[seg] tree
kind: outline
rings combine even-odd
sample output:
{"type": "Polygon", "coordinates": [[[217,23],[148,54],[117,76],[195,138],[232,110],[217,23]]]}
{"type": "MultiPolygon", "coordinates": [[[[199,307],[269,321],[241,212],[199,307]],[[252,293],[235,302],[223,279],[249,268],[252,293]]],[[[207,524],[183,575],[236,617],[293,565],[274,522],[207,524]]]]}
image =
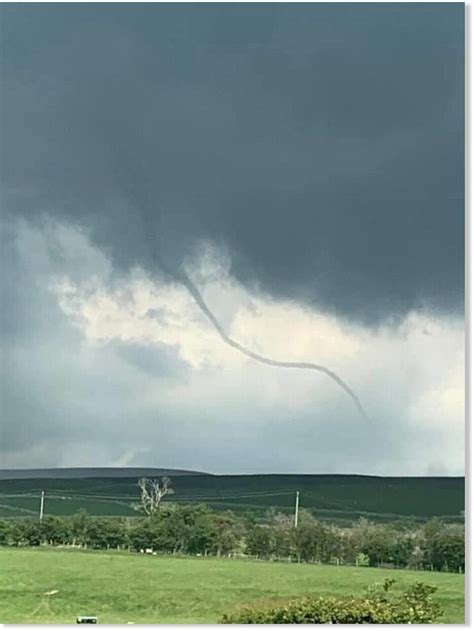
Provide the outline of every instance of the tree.
{"type": "Polygon", "coordinates": [[[51,545],[64,544],[71,540],[71,525],[70,521],[63,518],[52,516],[46,516],[40,524],[41,536],[43,541],[48,543],[51,545]]]}
{"type": "Polygon", "coordinates": [[[161,501],[165,495],[175,494],[171,486],[171,480],[167,477],[162,477],[161,480],[142,478],[139,480],[138,485],[140,489],[140,501],[131,505],[135,510],[145,512],[146,515],[150,516],[156,513],[160,507],[161,501]]]}
{"type": "Polygon", "coordinates": [[[104,533],[103,540],[107,548],[117,548],[125,546],[128,544],[128,534],[126,528],[126,522],[122,519],[111,518],[113,519],[104,520],[104,533]]]}
{"type": "Polygon", "coordinates": [[[257,525],[248,528],[246,534],[246,550],[250,555],[254,555],[258,557],[265,558],[269,558],[272,548],[271,534],[271,529],[265,526],[257,525]]]}
{"type": "Polygon", "coordinates": [[[435,570],[442,570],[446,569],[452,571],[460,569],[464,572],[465,559],[465,551],[464,530],[462,526],[449,525],[445,525],[431,540],[431,562],[435,570]]]}
{"type": "Polygon", "coordinates": [[[7,545],[10,532],[10,527],[7,521],[1,520],[0,523],[0,546],[7,545]]]}
{"type": "Polygon", "coordinates": [[[321,551],[323,544],[324,530],[314,520],[310,521],[309,520],[298,524],[297,528],[293,529],[293,540],[297,558],[299,562],[321,561],[321,551]]]}
{"type": "Polygon", "coordinates": [[[149,520],[143,520],[142,519],[134,521],[128,533],[128,540],[133,550],[137,551],[151,547],[155,547],[155,533],[149,520]]]}
{"type": "Polygon", "coordinates": [[[213,550],[218,555],[223,554],[227,554],[234,551],[239,547],[240,541],[243,535],[242,524],[234,514],[230,511],[225,511],[227,512],[214,514],[215,536],[213,550]]]}
{"type": "Polygon", "coordinates": [[[25,542],[30,546],[39,546],[42,540],[41,531],[41,526],[39,522],[35,519],[28,519],[24,524],[23,533],[25,542]]]}
{"type": "Polygon", "coordinates": [[[186,544],[186,552],[191,553],[206,553],[214,548],[216,539],[217,531],[213,516],[209,508],[204,505],[196,507],[193,511],[191,523],[188,523],[189,533],[186,544]]]}
{"type": "Polygon", "coordinates": [[[73,545],[80,544],[78,545],[83,545],[87,543],[87,534],[88,526],[90,522],[90,517],[86,510],[82,509],[72,516],[71,525],[71,529],[72,541],[73,545]]]}
{"type": "Polygon", "coordinates": [[[423,529],[424,542],[423,546],[424,552],[424,564],[432,569],[441,569],[443,564],[438,555],[437,543],[443,535],[444,525],[440,519],[436,518],[432,518],[429,522],[426,523],[423,529]]]}
{"type": "Polygon", "coordinates": [[[406,567],[413,558],[413,554],[417,545],[413,537],[399,534],[398,536],[393,538],[390,548],[390,554],[391,560],[395,565],[397,567],[406,567]]]}
{"type": "Polygon", "coordinates": [[[84,541],[89,548],[98,549],[106,547],[104,536],[104,525],[103,521],[97,518],[93,518],[88,522],[84,540],[84,541]]]}
{"type": "Polygon", "coordinates": [[[89,547],[96,549],[102,549],[115,548],[128,544],[127,535],[124,528],[124,521],[117,519],[93,518],[88,522],[85,537],[85,541],[89,547]]]}
{"type": "Polygon", "coordinates": [[[292,549],[294,525],[293,517],[279,513],[274,513],[270,516],[272,520],[273,542],[273,554],[279,558],[286,558],[290,557],[292,553],[292,549]]]}
{"type": "Polygon", "coordinates": [[[374,526],[369,529],[362,543],[361,550],[368,558],[370,567],[374,567],[382,563],[387,563],[391,562],[391,546],[393,539],[393,535],[389,528],[382,526],[374,526]]]}

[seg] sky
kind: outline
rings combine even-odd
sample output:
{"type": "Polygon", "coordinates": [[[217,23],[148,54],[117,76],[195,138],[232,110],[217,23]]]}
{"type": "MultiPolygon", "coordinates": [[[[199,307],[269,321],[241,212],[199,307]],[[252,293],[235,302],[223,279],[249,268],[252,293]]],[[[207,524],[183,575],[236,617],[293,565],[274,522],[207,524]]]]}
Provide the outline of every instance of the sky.
{"type": "Polygon", "coordinates": [[[1,264],[2,322],[0,467],[156,466],[224,473],[358,473],[378,475],[464,475],[464,5],[460,3],[338,4],[2,4],[1,9],[1,264]],[[362,416],[347,393],[324,372],[264,365],[228,345],[189,292],[189,283],[200,293],[225,335],[250,351],[278,361],[315,363],[332,371],[356,394],[366,413],[362,416]]]}

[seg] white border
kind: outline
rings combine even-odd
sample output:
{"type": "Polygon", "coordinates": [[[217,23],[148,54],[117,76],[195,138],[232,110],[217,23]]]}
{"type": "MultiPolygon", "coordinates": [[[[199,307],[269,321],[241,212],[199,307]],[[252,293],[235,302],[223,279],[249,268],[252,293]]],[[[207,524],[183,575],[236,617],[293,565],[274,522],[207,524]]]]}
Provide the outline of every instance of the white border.
{"type": "MultiPolygon", "coordinates": [[[[473,628],[471,593],[472,589],[471,569],[473,556],[472,543],[472,526],[473,488],[471,482],[471,463],[470,456],[473,450],[473,435],[470,425],[472,406],[472,396],[474,380],[471,368],[472,346],[471,315],[473,311],[473,282],[471,245],[473,241],[473,223],[470,218],[471,200],[471,183],[474,172],[473,164],[470,158],[470,150],[472,138],[472,128],[470,124],[470,116],[472,100],[472,48],[469,43],[472,30],[472,7],[469,0],[465,5],[465,154],[465,248],[466,256],[465,267],[466,279],[465,283],[466,299],[465,315],[466,329],[466,362],[465,383],[466,387],[465,462],[466,496],[466,533],[467,547],[466,552],[465,597],[465,625],[435,625],[443,628],[464,626],[473,628]]],[[[53,627],[67,630],[70,625],[53,625],[49,624],[27,625],[8,625],[0,624],[0,627],[31,628],[48,628],[53,627]]],[[[163,625],[159,627],[171,630],[177,626],[192,629],[211,629],[220,625],[163,625]]],[[[356,0],[325,0],[330,3],[361,3],[356,0]]],[[[285,0],[257,0],[266,3],[292,3],[285,0]]],[[[417,0],[422,3],[446,3],[446,0],[417,0]]],[[[214,3],[235,3],[234,0],[205,0],[214,3]]],[[[387,3],[391,0],[365,0],[365,2],[383,4],[387,3]]],[[[125,623],[121,625],[106,625],[112,629],[129,628],[125,623]]],[[[201,3],[200,0],[173,0],[173,4],[182,2],[201,3]]],[[[129,2],[129,0],[102,0],[102,2],[118,3],[129,2]]],[[[139,624],[134,627],[145,628],[158,626],[154,624],[147,625],[139,624]]],[[[13,0],[0,0],[0,4],[7,3],[23,3],[13,0]]],[[[298,0],[298,3],[319,4],[310,0],[298,0]]],[[[140,0],[140,3],[159,3],[154,0],[140,0]]],[[[252,3],[256,0],[240,0],[239,4],[252,3]]],[[[57,3],[68,3],[69,0],[48,0],[57,3]]],[[[413,0],[398,0],[398,3],[413,3],[413,0]]],[[[88,2],[91,0],[70,0],[76,2],[88,2]]],[[[390,628],[394,625],[381,625],[382,628],[390,628]]],[[[280,625],[265,625],[279,629],[280,625]]],[[[244,627],[244,625],[232,625],[233,628],[244,627]]],[[[42,2],[42,0],[29,0],[29,2],[42,2]]],[[[355,628],[359,625],[346,625],[355,628]]],[[[425,625],[413,625],[422,627],[425,625]]]]}

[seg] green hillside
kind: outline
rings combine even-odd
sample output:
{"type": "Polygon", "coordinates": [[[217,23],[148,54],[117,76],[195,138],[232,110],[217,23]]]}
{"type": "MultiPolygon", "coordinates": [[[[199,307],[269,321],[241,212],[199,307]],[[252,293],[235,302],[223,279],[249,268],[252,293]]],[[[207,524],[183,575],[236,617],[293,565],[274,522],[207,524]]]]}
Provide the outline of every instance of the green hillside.
{"type": "MultiPolygon", "coordinates": [[[[300,492],[300,506],[310,510],[321,519],[351,521],[363,516],[376,520],[391,520],[401,517],[424,519],[437,516],[453,521],[462,519],[461,513],[464,509],[464,478],[389,478],[349,475],[229,475],[181,475],[171,476],[175,494],[165,500],[184,503],[203,502],[215,508],[230,509],[240,512],[247,511],[262,514],[272,507],[280,511],[289,512],[293,510],[296,490],[300,492]]],[[[45,491],[45,514],[71,514],[83,508],[93,515],[136,515],[130,504],[138,498],[137,477],[91,477],[85,478],[0,479],[0,516],[26,516],[38,513],[40,493],[45,491]]]]}

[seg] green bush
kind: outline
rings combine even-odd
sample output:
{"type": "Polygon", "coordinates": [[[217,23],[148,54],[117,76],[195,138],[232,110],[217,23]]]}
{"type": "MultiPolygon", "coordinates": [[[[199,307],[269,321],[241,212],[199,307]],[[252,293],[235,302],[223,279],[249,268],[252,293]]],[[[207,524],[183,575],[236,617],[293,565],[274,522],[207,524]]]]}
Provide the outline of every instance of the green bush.
{"type": "Polygon", "coordinates": [[[388,593],[394,580],[388,580],[381,586],[373,586],[364,597],[354,597],[348,598],[334,597],[304,598],[273,606],[243,608],[235,612],[224,615],[221,622],[227,624],[231,623],[244,624],[395,624],[434,623],[442,613],[438,605],[430,599],[436,588],[418,582],[399,595],[388,593]]]}

